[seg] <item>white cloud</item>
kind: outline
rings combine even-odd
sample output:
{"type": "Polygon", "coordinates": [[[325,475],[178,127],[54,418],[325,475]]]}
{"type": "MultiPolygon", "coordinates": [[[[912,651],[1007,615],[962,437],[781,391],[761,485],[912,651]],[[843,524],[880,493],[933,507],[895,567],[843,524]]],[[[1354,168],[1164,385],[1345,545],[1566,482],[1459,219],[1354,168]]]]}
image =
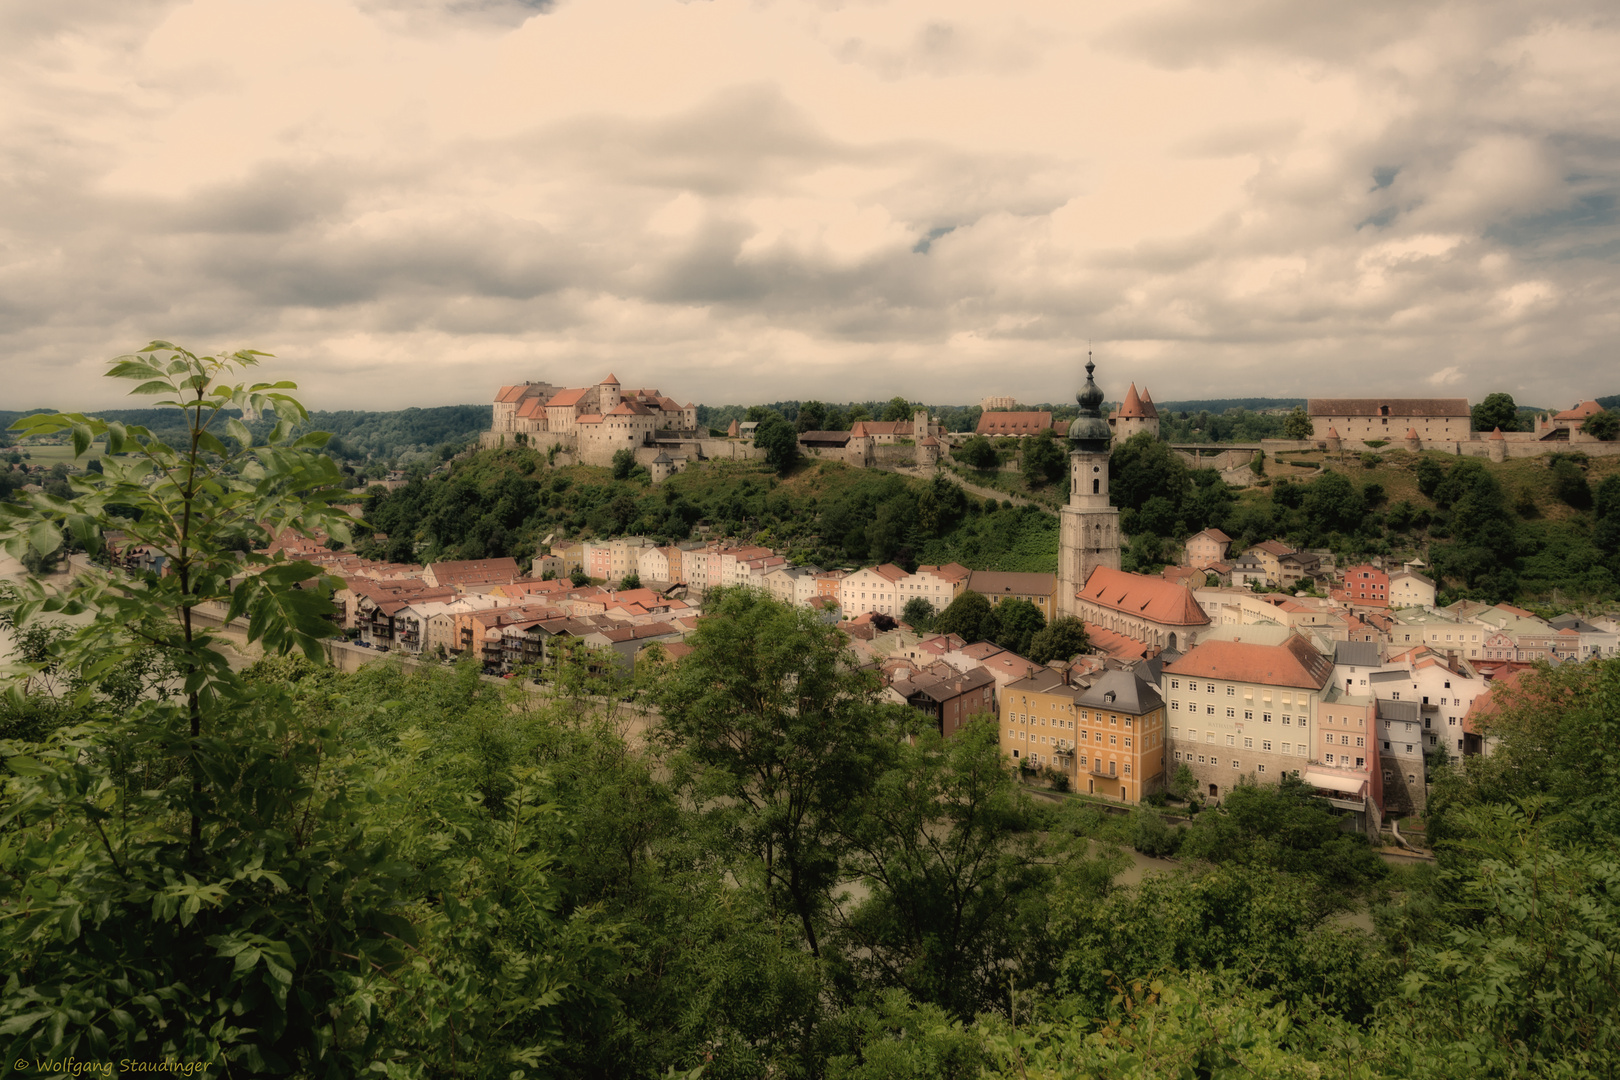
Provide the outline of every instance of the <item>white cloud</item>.
{"type": "Polygon", "coordinates": [[[1620,36],[1603,6],[1578,0],[1413,9],[1395,2],[985,6],[956,0],[799,4],[781,2],[309,0],[127,4],[68,0],[0,20],[0,345],[8,359],[3,406],[112,404],[91,377],[104,359],[155,336],[277,351],[320,408],[485,401],[494,386],[522,376],[566,381],[599,367],[698,401],[907,396],[965,403],[993,391],[1038,401],[1067,399],[1090,340],[1106,387],[1148,383],[1157,398],[1448,389],[1478,398],[1535,370],[1548,401],[1612,393],[1620,245],[1620,36]]]}

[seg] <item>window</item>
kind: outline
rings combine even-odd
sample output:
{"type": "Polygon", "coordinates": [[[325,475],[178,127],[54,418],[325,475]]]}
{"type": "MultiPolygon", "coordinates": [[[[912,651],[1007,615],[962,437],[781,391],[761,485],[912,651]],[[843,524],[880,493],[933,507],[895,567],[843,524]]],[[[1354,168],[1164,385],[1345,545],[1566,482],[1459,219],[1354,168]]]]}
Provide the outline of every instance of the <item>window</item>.
{"type": "Polygon", "coordinates": [[[1126,717],[1124,721],[1124,726],[1128,729],[1132,727],[1133,723],[1132,718],[1126,717]]]}
{"type": "Polygon", "coordinates": [[[1306,756],[1307,748],[1305,743],[1296,744],[1296,756],[1306,756]]]}
{"type": "Polygon", "coordinates": [[[1016,748],[1012,750],[1012,756],[1017,759],[1020,755],[1020,751],[1016,748]]]}
{"type": "Polygon", "coordinates": [[[1189,740],[1196,741],[1198,734],[1197,729],[1188,729],[1188,736],[1189,740]]]}
{"type": "Polygon", "coordinates": [[[1416,778],[1414,774],[1407,774],[1407,781],[1409,785],[1415,785],[1416,781],[1416,778]]]}
{"type": "Polygon", "coordinates": [[[1253,739],[1250,737],[1245,737],[1244,742],[1244,749],[1253,749],[1253,739]]]}
{"type": "Polygon", "coordinates": [[[1170,704],[1171,709],[1175,711],[1179,711],[1180,707],[1180,700],[1172,700],[1170,704]]]}
{"type": "Polygon", "coordinates": [[[1202,764],[1206,761],[1205,755],[1198,755],[1198,762],[1202,764]]]}
{"type": "Polygon", "coordinates": [[[1355,745],[1358,747],[1362,747],[1365,745],[1365,741],[1363,737],[1357,736],[1355,740],[1355,745]]]}
{"type": "Polygon", "coordinates": [[[1236,759],[1232,759],[1230,764],[1233,769],[1240,769],[1240,762],[1236,759]]]}
{"type": "Polygon", "coordinates": [[[1253,720],[1253,714],[1252,710],[1244,710],[1244,720],[1253,720]]]}
{"type": "Polygon", "coordinates": [[[1215,740],[1215,732],[1206,730],[1205,737],[1207,743],[1213,743],[1215,740]]]}
{"type": "Polygon", "coordinates": [[[1125,762],[1123,767],[1123,771],[1125,775],[1131,775],[1131,765],[1129,762],[1125,762]]]}
{"type": "Polygon", "coordinates": [[[1172,689],[1179,689],[1179,684],[1178,680],[1172,679],[1170,685],[1172,689]]]}
{"type": "Polygon", "coordinates": [[[1131,749],[1132,743],[1131,737],[1127,736],[1124,741],[1124,746],[1131,749]]]}
{"type": "Polygon", "coordinates": [[[1409,754],[1413,751],[1413,744],[1405,744],[1405,752],[1409,754]]]}
{"type": "Polygon", "coordinates": [[[1174,727],[1170,728],[1170,734],[1172,738],[1179,739],[1179,729],[1174,727]]]}
{"type": "Polygon", "coordinates": [[[1262,740],[1262,750],[1266,752],[1271,752],[1272,748],[1272,744],[1270,740],[1262,740]]]}
{"type": "Polygon", "coordinates": [[[1286,742],[1281,744],[1281,753],[1286,754],[1291,753],[1291,744],[1286,742]]]}
{"type": "Polygon", "coordinates": [[[1215,715],[1215,708],[1212,704],[1206,707],[1206,713],[1211,716],[1215,715]]]}
{"type": "Polygon", "coordinates": [[[1109,734],[1109,745],[1117,745],[1117,736],[1113,734],[1109,734]]]}
{"type": "Polygon", "coordinates": [[[1235,746],[1235,736],[1229,733],[1226,737],[1226,744],[1229,746],[1235,746]]]}
{"type": "Polygon", "coordinates": [[[1334,764],[1335,758],[1332,753],[1325,754],[1325,760],[1327,764],[1334,764]]]}
{"type": "Polygon", "coordinates": [[[1174,751],[1173,756],[1174,760],[1181,761],[1181,751],[1174,751]]]}
{"type": "Polygon", "coordinates": [[[1225,711],[1227,718],[1235,718],[1235,710],[1232,708],[1227,708],[1225,711]]]}
{"type": "Polygon", "coordinates": [[[1226,688],[1226,692],[1227,696],[1235,696],[1236,690],[1235,686],[1229,685],[1226,688]]]}
{"type": "Polygon", "coordinates": [[[1266,769],[1265,765],[1262,763],[1257,766],[1257,771],[1260,773],[1264,773],[1266,769]]]}
{"type": "Polygon", "coordinates": [[[1262,722],[1269,723],[1272,721],[1272,714],[1268,712],[1262,712],[1262,722]]]}

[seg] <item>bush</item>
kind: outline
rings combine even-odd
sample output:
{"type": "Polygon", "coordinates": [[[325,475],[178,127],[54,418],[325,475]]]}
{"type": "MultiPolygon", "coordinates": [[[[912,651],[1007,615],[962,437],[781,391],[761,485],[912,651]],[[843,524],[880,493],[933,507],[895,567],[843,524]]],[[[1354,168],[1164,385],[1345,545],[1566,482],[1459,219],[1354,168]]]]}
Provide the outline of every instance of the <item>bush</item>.
{"type": "Polygon", "coordinates": [[[1180,847],[1181,830],[1171,828],[1160,815],[1152,810],[1140,810],[1135,814],[1134,831],[1132,845],[1136,850],[1151,857],[1172,857],[1180,847]]]}

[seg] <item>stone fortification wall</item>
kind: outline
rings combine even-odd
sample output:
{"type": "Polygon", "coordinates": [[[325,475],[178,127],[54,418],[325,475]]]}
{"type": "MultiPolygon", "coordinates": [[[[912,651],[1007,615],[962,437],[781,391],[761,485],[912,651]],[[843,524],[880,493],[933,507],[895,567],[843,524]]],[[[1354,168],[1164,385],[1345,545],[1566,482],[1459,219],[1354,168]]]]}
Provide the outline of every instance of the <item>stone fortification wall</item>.
{"type": "Polygon", "coordinates": [[[904,467],[913,465],[917,462],[918,450],[915,445],[877,445],[872,450],[872,464],[882,467],[904,467]]]}
{"type": "MultiPolygon", "coordinates": [[[[1590,456],[1620,456],[1620,441],[1606,442],[1585,438],[1564,442],[1542,441],[1530,433],[1504,433],[1504,439],[1497,442],[1504,447],[1506,457],[1512,459],[1532,458],[1555,452],[1578,450],[1590,456]]],[[[1374,447],[1361,440],[1341,439],[1337,447],[1328,446],[1328,440],[1321,436],[1305,440],[1267,439],[1260,443],[1268,457],[1278,452],[1324,449],[1336,449],[1352,453],[1409,449],[1404,439],[1392,438],[1383,447],[1374,447]]],[[[1490,457],[1490,440],[1482,436],[1466,441],[1420,440],[1420,449],[1462,456],[1490,457]]]]}

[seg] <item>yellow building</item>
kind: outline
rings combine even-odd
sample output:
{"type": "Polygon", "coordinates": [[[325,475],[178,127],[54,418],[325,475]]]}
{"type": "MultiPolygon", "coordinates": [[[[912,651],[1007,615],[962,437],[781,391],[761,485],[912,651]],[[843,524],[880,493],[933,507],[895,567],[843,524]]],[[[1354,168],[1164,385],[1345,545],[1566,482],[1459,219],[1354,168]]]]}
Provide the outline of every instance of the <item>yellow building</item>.
{"type": "Polygon", "coordinates": [[[1089,690],[1069,687],[1055,671],[1041,671],[1007,686],[1001,694],[1000,742],[1004,754],[1014,761],[1031,763],[1036,769],[1054,769],[1068,777],[1072,790],[1116,798],[1132,803],[1164,789],[1166,781],[1166,735],[1164,702],[1155,688],[1130,671],[1106,671],[1089,690]]]}
{"type": "Polygon", "coordinates": [[[1007,599],[1024,599],[1034,604],[1048,621],[1055,617],[1054,596],[1056,588],[1056,576],[1052,574],[1017,572],[972,571],[968,577],[967,590],[979,593],[994,606],[1007,599]]]}

